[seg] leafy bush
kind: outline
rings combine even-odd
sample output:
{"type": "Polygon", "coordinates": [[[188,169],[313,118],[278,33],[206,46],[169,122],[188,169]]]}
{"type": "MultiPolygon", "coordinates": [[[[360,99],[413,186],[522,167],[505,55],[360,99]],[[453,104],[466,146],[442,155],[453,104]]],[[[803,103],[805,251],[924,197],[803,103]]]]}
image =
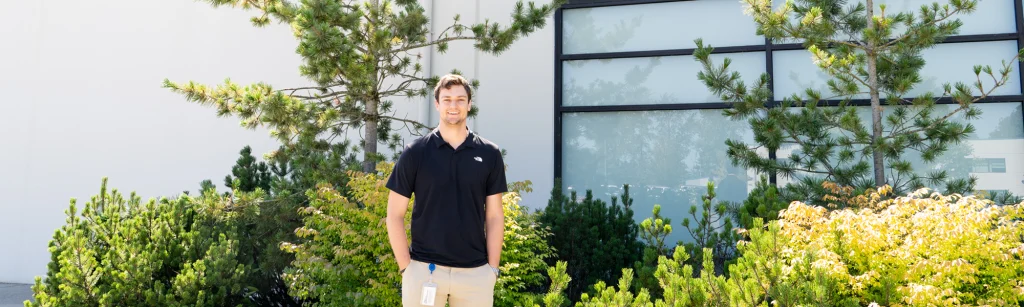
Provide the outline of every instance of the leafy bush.
{"type": "Polygon", "coordinates": [[[252,268],[239,260],[239,223],[247,216],[258,214],[256,204],[262,197],[260,192],[228,196],[206,193],[199,197],[184,196],[174,199],[163,198],[143,203],[135,193],[126,198],[116,190],[108,191],[105,177],[100,190],[79,212],[76,200],[72,198],[66,224],[57,230],[49,246],[51,257],[45,281],[37,277],[33,288],[35,301],[27,306],[228,306],[243,305],[250,290],[245,282],[252,268]]]}
{"type": "Polygon", "coordinates": [[[380,182],[382,177],[376,173],[352,177],[349,183],[354,198],[346,198],[329,186],[322,185],[307,194],[311,202],[309,206],[301,209],[304,225],[296,231],[297,235],[305,240],[299,244],[286,242],[281,244],[283,249],[295,255],[295,259],[286,270],[284,275],[291,295],[303,299],[311,299],[316,303],[312,306],[330,306],[342,303],[363,306],[394,306],[402,304],[399,294],[401,277],[391,252],[386,228],[382,226],[387,210],[388,191],[380,182]]]}
{"type": "Polygon", "coordinates": [[[347,181],[347,173],[325,169],[352,163],[346,142],[324,147],[283,148],[277,152],[272,164],[257,161],[248,145],[240,151],[240,156],[224,181],[230,190],[219,194],[210,179],[202,182],[199,196],[174,199],[163,199],[152,204],[142,204],[133,196],[123,200],[119,194],[108,195],[104,187],[99,195],[76,217],[74,202],[67,223],[55,236],[51,250],[53,259],[43,289],[37,292],[37,305],[104,305],[102,297],[107,296],[116,305],[134,305],[132,297],[162,296],[158,299],[147,298],[137,304],[148,305],[202,304],[206,302],[217,306],[239,304],[259,306],[299,306],[303,301],[289,295],[282,274],[295,257],[279,248],[281,242],[296,241],[295,229],[303,225],[297,209],[306,206],[308,201],[302,192],[318,180],[334,186],[347,181]],[[208,265],[212,261],[230,261],[240,268],[238,275],[215,282],[211,280],[195,280],[195,291],[173,283],[178,274],[189,273],[182,269],[187,263],[208,265]],[[143,266],[156,267],[154,274],[144,275],[149,269],[126,264],[117,257],[138,256],[141,249],[162,255],[145,254],[143,266]],[[137,278],[154,280],[148,283],[107,278],[102,274],[118,274],[137,269],[144,274],[137,278]],[[158,229],[140,231],[138,225],[169,225],[156,236],[148,234],[158,229]],[[61,263],[87,254],[82,263],[73,262],[80,273],[67,273],[76,268],[61,263]],[[73,280],[90,273],[97,278],[92,285],[73,280]],[[174,298],[169,289],[185,292],[186,298],[174,298]],[[219,251],[212,255],[195,254],[215,248],[231,250],[219,251]],[[203,238],[218,238],[224,236],[225,243],[209,242],[203,238]],[[211,289],[233,289],[219,294],[211,293],[211,289]],[[65,294],[61,289],[62,285],[73,289],[65,294]],[[76,294],[74,286],[81,290],[88,294],[76,294]]]}
{"type": "MultiPolygon", "coordinates": [[[[389,191],[384,184],[392,169],[390,163],[380,163],[373,174],[352,173],[348,185],[352,198],[344,197],[328,185],[322,185],[309,193],[310,207],[302,209],[304,226],[295,232],[304,240],[299,243],[283,243],[282,248],[296,256],[285,274],[291,295],[312,301],[314,306],[356,305],[361,306],[400,306],[401,277],[389,243],[387,231],[383,224],[386,216],[389,191]]],[[[541,288],[544,282],[545,260],[554,253],[544,240],[547,235],[518,204],[519,198],[516,193],[507,193],[503,199],[506,216],[506,227],[502,258],[502,268],[505,272],[496,284],[496,306],[506,306],[542,299],[529,291],[541,288]]],[[[406,224],[411,217],[412,205],[406,215],[406,224]]]]}
{"type": "Polygon", "coordinates": [[[527,306],[531,302],[542,300],[543,287],[547,278],[543,274],[548,268],[545,261],[555,256],[555,251],[545,241],[552,235],[536,222],[537,216],[527,212],[526,208],[519,205],[521,199],[517,193],[511,192],[503,195],[504,212],[506,217],[501,266],[502,273],[496,285],[495,296],[495,306],[527,306]]]}
{"type": "Polygon", "coordinates": [[[640,258],[642,245],[637,239],[638,228],[633,219],[632,200],[629,195],[629,185],[625,186],[625,191],[622,196],[622,206],[618,206],[617,199],[613,196],[611,206],[598,199],[594,199],[591,191],[587,191],[586,195],[582,200],[578,200],[575,191],[569,196],[562,194],[560,181],[556,180],[548,204],[537,220],[554,234],[547,242],[557,251],[557,260],[568,262],[567,271],[572,280],[567,289],[569,298],[575,301],[584,291],[586,286],[600,280],[617,280],[621,273],[619,268],[631,266],[640,258]]]}
{"type": "Polygon", "coordinates": [[[871,191],[844,201],[852,206],[846,209],[830,211],[824,207],[795,202],[782,212],[779,220],[769,222],[765,228],[762,218],[755,218],[750,229],[744,232],[746,239],[736,244],[741,256],[729,267],[730,277],[716,275],[710,269],[713,260],[709,248],[703,254],[704,270],[694,276],[688,253],[682,248],[676,248],[671,259],[662,255],[659,259],[656,276],[664,291],[663,298],[653,302],[647,290],[631,292],[632,269],[625,269],[617,287],[611,287],[601,281],[594,285],[595,295],[583,295],[578,306],[791,306],[939,306],[962,305],[1015,306],[1024,305],[1024,204],[999,206],[983,199],[953,195],[928,194],[923,190],[903,197],[889,198],[886,186],[879,192],[871,191]]]}
{"type": "Polygon", "coordinates": [[[578,306],[759,306],[765,305],[792,306],[849,306],[853,302],[843,300],[837,287],[838,283],[824,275],[822,270],[809,266],[814,260],[812,255],[793,261],[792,265],[780,258],[785,249],[785,240],[778,223],[773,221],[766,229],[761,227],[761,219],[755,219],[756,227],[749,232],[750,240],[737,246],[744,256],[729,268],[732,274],[729,278],[713,273],[713,255],[708,247],[703,252],[702,270],[696,274],[688,251],[683,247],[676,248],[671,258],[664,256],[659,257],[656,275],[659,282],[663,287],[663,298],[653,301],[646,289],[642,289],[636,294],[629,292],[632,281],[632,269],[624,269],[617,288],[608,286],[603,281],[594,285],[597,294],[592,297],[585,294],[578,306]]]}
{"type": "Polygon", "coordinates": [[[927,194],[927,190],[920,190],[907,196],[880,201],[889,191],[887,187],[855,199],[860,208],[830,211],[796,202],[781,214],[786,223],[783,232],[791,238],[790,247],[796,251],[817,251],[821,259],[817,265],[827,269],[830,275],[841,280],[855,295],[881,304],[938,305],[1016,305],[1024,301],[1024,224],[1020,219],[1024,214],[1024,204],[997,206],[988,201],[971,196],[927,194]]]}

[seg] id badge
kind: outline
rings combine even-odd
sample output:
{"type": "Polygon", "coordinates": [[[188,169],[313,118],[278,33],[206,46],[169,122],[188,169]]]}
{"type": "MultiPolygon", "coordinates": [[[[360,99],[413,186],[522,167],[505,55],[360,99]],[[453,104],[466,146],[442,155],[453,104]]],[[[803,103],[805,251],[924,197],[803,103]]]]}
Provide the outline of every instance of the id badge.
{"type": "Polygon", "coordinates": [[[422,291],[421,302],[419,302],[423,305],[430,306],[434,306],[434,302],[436,297],[436,293],[438,285],[432,282],[425,282],[422,291]]]}

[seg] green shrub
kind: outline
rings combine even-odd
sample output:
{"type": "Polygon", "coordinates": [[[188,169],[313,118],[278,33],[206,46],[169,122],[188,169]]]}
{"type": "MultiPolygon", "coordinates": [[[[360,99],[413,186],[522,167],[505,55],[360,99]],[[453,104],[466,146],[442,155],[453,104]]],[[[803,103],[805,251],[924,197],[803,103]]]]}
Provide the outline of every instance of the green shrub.
{"type": "MultiPolygon", "coordinates": [[[[253,289],[248,298],[250,303],[257,306],[299,306],[304,302],[289,295],[287,287],[282,277],[285,267],[294,260],[294,256],[281,250],[279,246],[281,242],[292,242],[296,240],[295,230],[303,225],[297,209],[307,206],[307,201],[302,189],[313,188],[304,186],[309,182],[304,178],[310,173],[299,172],[295,165],[302,165],[306,168],[319,168],[329,164],[327,159],[310,159],[297,155],[286,155],[278,151],[272,164],[260,161],[251,154],[251,148],[247,146],[239,152],[240,156],[224,180],[225,185],[238,191],[249,192],[261,191],[264,197],[258,204],[259,214],[244,215],[239,222],[239,238],[245,238],[239,241],[239,260],[251,268],[244,285],[253,289]]],[[[201,183],[201,190],[204,193],[217,190],[210,180],[201,183]]],[[[323,152],[306,148],[306,157],[325,156],[323,152]]],[[[335,176],[339,181],[347,176],[343,173],[335,176]]],[[[227,195],[232,192],[222,193],[227,195]]]]}
{"type": "Polygon", "coordinates": [[[240,156],[236,161],[236,165],[231,168],[231,175],[227,175],[224,180],[225,187],[236,187],[236,179],[237,181],[237,189],[242,191],[251,192],[260,189],[267,191],[271,190],[272,175],[266,162],[257,161],[256,157],[251,156],[251,146],[246,146],[239,152],[240,156]]]}
{"type": "Polygon", "coordinates": [[[51,257],[45,281],[37,277],[33,289],[35,302],[25,304],[29,306],[230,306],[243,305],[250,290],[245,283],[251,268],[238,260],[240,241],[245,240],[238,235],[239,223],[247,216],[258,214],[257,202],[263,198],[260,192],[225,196],[210,192],[198,197],[183,196],[175,199],[164,198],[143,203],[135,193],[126,198],[116,190],[108,191],[105,177],[98,195],[93,196],[79,213],[76,200],[72,199],[66,224],[57,230],[49,246],[51,257]]]}
{"type": "Polygon", "coordinates": [[[794,261],[799,265],[791,266],[779,256],[785,254],[785,239],[777,222],[773,222],[764,230],[760,219],[756,219],[750,233],[750,240],[738,245],[743,255],[729,268],[732,274],[729,278],[716,274],[713,270],[713,255],[708,247],[701,253],[703,270],[696,274],[688,253],[683,246],[676,248],[671,259],[665,256],[659,257],[656,275],[659,282],[663,287],[663,298],[652,301],[647,289],[641,289],[636,295],[630,291],[633,275],[631,269],[625,269],[617,287],[608,286],[602,280],[594,285],[596,294],[592,296],[584,294],[577,306],[816,306],[857,306],[855,301],[841,295],[839,283],[825,274],[823,270],[811,267],[816,258],[809,254],[800,261],[794,261]]]}
{"type": "Polygon", "coordinates": [[[621,273],[620,268],[631,266],[641,257],[641,243],[637,240],[638,228],[633,219],[632,200],[629,195],[629,185],[625,186],[625,191],[622,197],[622,206],[618,205],[617,198],[613,197],[610,206],[598,199],[594,199],[591,191],[587,191],[585,198],[578,202],[575,192],[568,196],[562,194],[560,181],[556,180],[548,204],[537,220],[554,234],[547,242],[556,250],[557,258],[548,262],[561,261],[568,262],[567,271],[572,280],[567,289],[569,298],[574,301],[585,291],[586,286],[600,280],[617,280],[621,273]]]}
{"type": "Polygon", "coordinates": [[[638,294],[642,289],[646,289],[653,298],[660,298],[662,293],[659,283],[655,276],[659,256],[670,255],[671,249],[665,243],[665,239],[672,233],[671,219],[661,216],[661,205],[654,205],[652,212],[652,217],[645,219],[640,225],[640,235],[643,240],[644,244],[642,260],[635,263],[633,267],[637,275],[636,283],[633,284],[633,291],[638,294]]]}
{"type": "Polygon", "coordinates": [[[521,199],[516,192],[505,193],[503,198],[504,212],[506,217],[503,248],[501,260],[501,268],[502,274],[497,283],[495,291],[495,306],[503,307],[524,306],[530,302],[541,301],[547,277],[542,274],[548,269],[546,261],[555,256],[554,249],[547,244],[546,240],[551,234],[536,222],[537,216],[527,212],[526,208],[519,205],[521,199]]]}
{"type": "Polygon", "coordinates": [[[788,203],[775,186],[769,182],[765,176],[761,176],[759,181],[755,184],[755,188],[748,193],[747,199],[737,206],[733,213],[738,226],[747,229],[752,228],[754,218],[760,218],[766,223],[778,219],[779,212],[787,207],[788,203]]]}
{"type": "Polygon", "coordinates": [[[691,263],[699,272],[706,263],[699,261],[704,258],[704,253],[710,251],[712,259],[712,271],[718,275],[727,275],[727,266],[738,256],[735,245],[740,238],[736,233],[731,219],[727,214],[729,202],[720,202],[716,200],[717,196],[713,182],[707,182],[707,193],[701,197],[700,213],[698,217],[698,209],[697,205],[691,205],[689,209],[690,217],[684,217],[682,225],[695,242],[682,244],[691,254],[690,258],[696,260],[691,263]]]}
{"type": "MultiPolygon", "coordinates": [[[[390,246],[384,220],[387,214],[388,191],[382,183],[388,177],[385,168],[377,167],[383,174],[364,174],[350,173],[349,188],[352,194],[351,198],[345,197],[328,185],[321,185],[307,193],[310,204],[301,211],[304,226],[295,231],[301,239],[300,243],[283,242],[281,248],[294,255],[295,259],[285,271],[284,275],[291,296],[314,301],[313,306],[355,305],[362,306],[396,306],[401,304],[400,291],[401,277],[390,246]]],[[[406,213],[407,223],[411,214],[406,213]]]]}

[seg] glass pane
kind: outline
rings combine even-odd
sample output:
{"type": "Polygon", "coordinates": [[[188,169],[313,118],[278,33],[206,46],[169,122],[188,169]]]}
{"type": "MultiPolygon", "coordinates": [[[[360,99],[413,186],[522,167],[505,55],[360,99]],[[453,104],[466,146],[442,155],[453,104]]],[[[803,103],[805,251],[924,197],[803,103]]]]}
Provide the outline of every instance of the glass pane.
{"type": "Polygon", "coordinates": [[[756,35],[756,28],[752,18],[743,14],[743,9],[739,1],[706,0],[708,1],[682,1],[676,2],[575,9],[566,10],[563,14],[563,54],[570,54],[696,48],[694,40],[701,37],[706,44],[718,47],[764,44],[764,37],[756,35]]]}
{"type": "MultiPolygon", "coordinates": [[[[945,154],[936,159],[935,163],[925,163],[918,153],[908,150],[904,157],[911,162],[915,172],[922,176],[934,171],[945,170],[951,178],[965,178],[972,176],[979,178],[975,190],[1007,190],[1015,194],[1024,193],[1024,127],[1024,115],[1018,102],[1009,103],[992,103],[976,104],[982,111],[981,118],[968,121],[977,130],[969,136],[967,142],[959,144],[951,144],[945,154]]],[[[798,146],[789,146],[779,150],[778,155],[781,160],[787,158],[793,153],[799,153],[798,146]]],[[[859,107],[858,112],[865,126],[870,125],[870,107],[859,107]]],[[[803,177],[807,173],[800,173],[791,178],[779,177],[778,182],[781,186],[803,177]]],[[[956,107],[955,105],[940,105],[934,114],[946,114],[956,107]]],[[[965,122],[961,112],[951,118],[958,122],[965,122]]],[[[891,173],[887,171],[887,175],[892,180],[891,173]]],[[[945,187],[929,187],[935,189],[941,189],[945,187]]]]}
{"type": "Polygon", "coordinates": [[[990,172],[989,165],[987,159],[975,159],[974,162],[974,166],[972,170],[973,173],[986,173],[990,172]]]}
{"type": "MultiPolygon", "coordinates": [[[[697,77],[702,65],[692,56],[669,56],[659,57],[630,58],[568,61],[563,62],[563,106],[625,105],[647,104],[721,102],[719,96],[712,94],[697,77]]],[[[711,58],[717,63],[722,63],[726,57],[733,59],[729,69],[741,72],[744,82],[752,85],[765,70],[765,59],[764,52],[753,52],[749,53],[713,54],[711,58]]]]}
{"type": "MultiPolygon", "coordinates": [[[[1016,32],[1014,4],[1010,1],[978,1],[975,12],[969,13],[961,13],[952,17],[962,22],[958,35],[995,34],[1016,32]]],[[[914,13],[916,17],[920,17],[920,9],[922,5],[931,6],[935,2],[941,6],[950,4],[949,0],[875,0],[875,15],[881,14],[879,8],[881,4],[886,4],[886,16],[900,12],[914,13]]]]}
{"type": "Polygon", "coordinates": [[[638,223],[650,216],[654,204],[662,205],[662,215],[672,219],[675,230],[665,243],[671,244],[681,240],[691,241],[681,224],[691,205],[699,206],[709,180],[716,182],[719,200],[742,201],[758,180],[754,172],[732,167],[726,155],[726,138],[752,142],[753,136],[746,121],[732,121],[722,116],[720,110],[686,110],[681,111],[608,112],[596,113],[570,113],[563,116],[563,188],[567,192],[576,191],[579,198],[584,197],[588,189],[593,191],[595,197],[610,203],[610,197],[621,195],[622,184],[629,184],[635,218],[638,223]]]}
{"type": "Polygon", "coordinates": [[[1006,167],[1005,158],[988,158],[989,163],[991,171],[991,172],[996,173],[1005,173],[1006,171],[1006,167]]]}
{"type": "MultiPolygon", "coordinates": [[[[990,65],[998,78],[1003,61],[1010,61],[1017,53],[1017,41],[997,41],[992,42],[958,43],[940,44],[921,53],[926,62],[920,73],[922,80],[906,97],[913,97],[929,91],[936,95],[942,95],[944,82],[953,85],[957,82],[962,82],[973,88],[973,84],[977,79],[973,72],[973,65],[990,65]]],[[[827,80],[831,79],[812,62],[811,53],[805,50],[773,51],[775,99],[780,100],[795,93],[803,94],[808,87],[821,92],[826,97],[833,96],[832,92],[828,90],[827,80]]],[[[996,89],[991,95],[1011,95],[1020,94],[1020,75],[1015,64],[1011,64],[1012,69],[1006,84],[996,89]]],[[[983,74],[981,79],[986,91],[990,90],[994,83],[991,77],[983,74]]],[[[868,98],[867,93],[854,96],[858,98],[868,98]]],[[[974,88],[975,96],[981,93],[974,88]]]]}
{"type": "MultiPolygon", "coordinates": [[[[1016,32],[1014,4],[1010,1],[978,1],[975,12],[969,13],[961,13],[953,16],[950,20],[959,19],[962,23],[958,35],[999,34],[1016,32]]],[[[920,8],[924,5],[931,7],[933,3],[937,3],[941,6],[947,5],[951,2],[947,0],[874,0],[874,16],[882,15],[880,8],[882,4],[886,5],[886,16],[893,16],[898,13],[913,13],[916,20],[920,20],[920,8]]],[[[906,27],[898,24],[894,29],[892,38],[903,34],[906,27]]],[[[773,0],[773,8],[778,9],[786,0],[773,0]]],[[[775,43],[795,43],[803,40],[788,40],[775,43]]],[[[798,17],[794,17],[790,20],[798,21],[798,17]]]]}

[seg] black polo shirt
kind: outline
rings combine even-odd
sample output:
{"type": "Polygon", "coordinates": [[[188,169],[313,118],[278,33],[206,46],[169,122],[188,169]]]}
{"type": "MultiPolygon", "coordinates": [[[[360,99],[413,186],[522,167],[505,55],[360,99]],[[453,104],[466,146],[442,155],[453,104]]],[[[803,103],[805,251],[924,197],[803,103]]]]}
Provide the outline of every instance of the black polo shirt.
{"type": "Polygon", "coordinates": [[[507,192],[507,188],[503,160],[498,146],[469,130],[466,140],[456,149],[441,138],[440,131],[436,129],[429,134],[419,138],[407,145],[395,165],[393,172],[387,182],[386,187],[406,197],[415,196],[411,221],[411,241],[410,252],[412,260],[446,266],[466,268],[482,266],[488,262],[485,234],[485,202],[488,195],[507,192]]]}

